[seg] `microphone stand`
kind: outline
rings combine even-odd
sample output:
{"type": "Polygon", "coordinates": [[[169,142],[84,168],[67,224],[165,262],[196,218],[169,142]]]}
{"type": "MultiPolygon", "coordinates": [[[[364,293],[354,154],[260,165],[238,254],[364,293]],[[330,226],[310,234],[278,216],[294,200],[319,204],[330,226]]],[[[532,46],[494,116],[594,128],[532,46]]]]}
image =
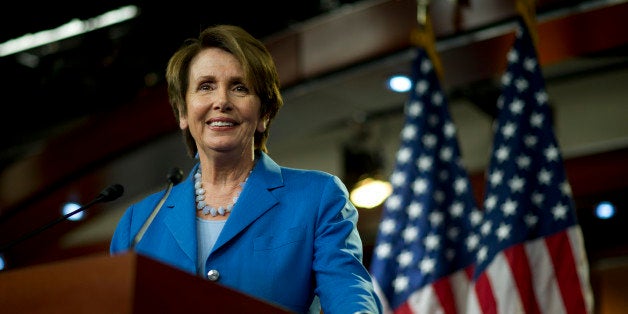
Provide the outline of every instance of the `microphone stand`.
{"type": "Polygon", "coordinates": [[[0,248],[0,252],[4,252],[8,250],[14,246],[30,238],[63,221],[73,215],[77,213],[85,210],[98,203],[103,202],[108,202],[116,199],[120,197],[123,193],[123,186],[119,184],[115,184],[110,186],[101,192],[95,199],[83,206],[69,213],[59,217],[55,220],[48,223],[34,230],[25,234],[6,245],[0,248]]]}
{"type": "Polygon", "coordinates": [[[181,181],[183,177],[183,173],[180,169],[175,167],[171,169],[171,170],[167,176],[168,184],[167,188],[164,194],[149,216],[133,239],[133,242],[130,244],[133,249],[142,238],[156,216],[165,202],[169,195],[173,187],[181,181]]]}

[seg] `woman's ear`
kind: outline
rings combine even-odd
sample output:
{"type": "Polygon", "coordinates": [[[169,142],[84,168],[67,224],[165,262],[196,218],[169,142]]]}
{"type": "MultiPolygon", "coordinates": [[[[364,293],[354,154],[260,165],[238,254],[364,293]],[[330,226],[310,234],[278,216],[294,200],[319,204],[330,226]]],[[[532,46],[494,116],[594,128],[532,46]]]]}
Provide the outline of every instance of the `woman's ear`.
{"type": "Polygon", "coordinates": [[[181,130],[183,130],[189,127],[189,124],[187,120],[187,116],[180,111],[182,110],[179,110],[178,118],[179,120],[179,126],[181,130]]]}
{"type": "Polygon", "coordinates": [[[269,121],[269,118],[267,117],[262,117],[258,123],[256,130],[257,132],[261,133],[265,132],[269,121]]]}

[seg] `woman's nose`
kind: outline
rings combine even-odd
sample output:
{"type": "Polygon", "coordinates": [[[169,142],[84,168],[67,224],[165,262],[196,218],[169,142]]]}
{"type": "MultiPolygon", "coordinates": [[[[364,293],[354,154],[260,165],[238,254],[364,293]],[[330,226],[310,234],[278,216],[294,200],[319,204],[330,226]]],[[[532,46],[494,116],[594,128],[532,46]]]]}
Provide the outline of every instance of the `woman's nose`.
{"type": "Polygon", "coordinates": [[[230,102],[228,90],[224,89],[219,89],[215,94],[215,96],[212,108],[215,110],[226,111],[230,109],[231,109],[231,102],[230,102]]]}

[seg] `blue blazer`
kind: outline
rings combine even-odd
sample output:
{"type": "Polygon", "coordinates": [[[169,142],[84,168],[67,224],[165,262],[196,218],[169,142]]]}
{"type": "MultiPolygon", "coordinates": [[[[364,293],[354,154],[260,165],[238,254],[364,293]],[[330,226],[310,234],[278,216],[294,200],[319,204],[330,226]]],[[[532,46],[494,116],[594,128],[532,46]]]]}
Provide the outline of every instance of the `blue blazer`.
{"type": "MultiPolygon", "coordinates": [[[[325,313],[382,313],[381,304],[374,290],[370,275],[362,263],[362,244],[356,227],[358,212],[349,200],[346,188],[339,178],[325,172],[280,167],[267,155],[262,152],[247,182],[204,266],[205,274],[210,270],[217,270],[220,274],[217,282],[299,313],[307,312],[316,294],[325,313]]],[[[158,214],[135,249],[137,253],[150,257],[192,274],[197,274],[197,253],[196,216],[193,175],[200,164],[196,164],[184,181],[174,187],[158,214]]],[[[133,239],[163,195],[162,190],[127,208],[114,233],[110,248],[112,254],[129,250],[133,239]]]]}

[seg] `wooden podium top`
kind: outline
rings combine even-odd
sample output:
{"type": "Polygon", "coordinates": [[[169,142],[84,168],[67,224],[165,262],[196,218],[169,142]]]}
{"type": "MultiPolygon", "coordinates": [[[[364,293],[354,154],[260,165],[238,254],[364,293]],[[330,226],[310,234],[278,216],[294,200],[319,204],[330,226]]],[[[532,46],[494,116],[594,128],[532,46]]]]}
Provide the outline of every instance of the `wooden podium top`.
{"type": "Polygon", "coordinates": [[[99,255],[85,257],[13,270],[0,273],[0,309],[4,314],[17,313],[87,313],[91,314],[106,313],[247,313],[292,313],[282,308],[221,285],[191,275],[149,258],[133,253],[128,253],[115,256],[99,255]]]}

